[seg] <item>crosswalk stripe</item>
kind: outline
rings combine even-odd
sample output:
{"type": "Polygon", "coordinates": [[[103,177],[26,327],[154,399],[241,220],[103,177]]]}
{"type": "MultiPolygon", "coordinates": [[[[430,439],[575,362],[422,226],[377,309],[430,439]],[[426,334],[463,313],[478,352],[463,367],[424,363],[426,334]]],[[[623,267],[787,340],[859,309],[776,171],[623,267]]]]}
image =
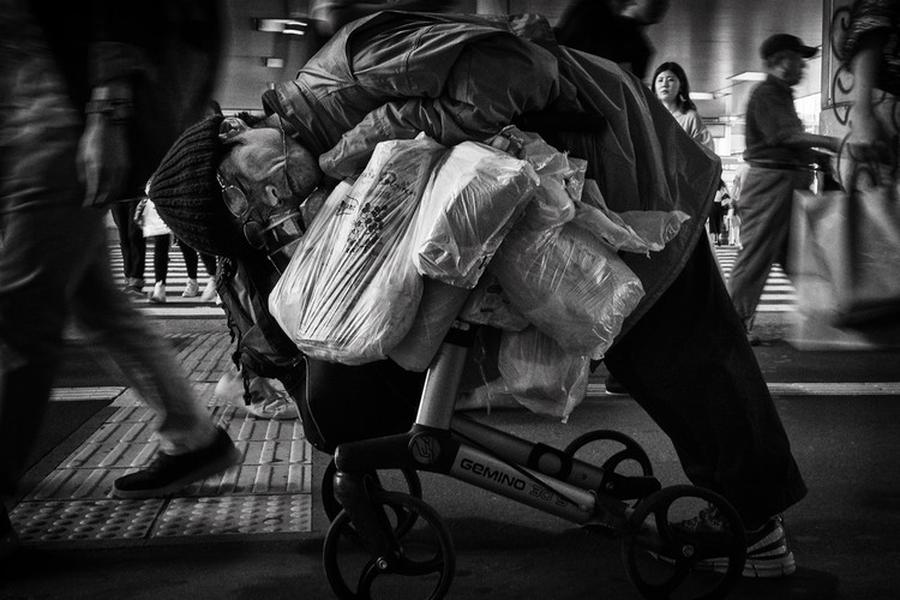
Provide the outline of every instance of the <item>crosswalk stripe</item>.
{"type": "MultiPolygon", "coordinates": [[[[768,277],[756,312],[765,313],[777,313],[792,312],[796,309],[797,297],[795,288],[780,265],[774,264],[768,277]]],[[[726,280],[731,273],[738,251],[737,247],[723,246],[716,246],[715,250],[718,263],[726,280]]]]}

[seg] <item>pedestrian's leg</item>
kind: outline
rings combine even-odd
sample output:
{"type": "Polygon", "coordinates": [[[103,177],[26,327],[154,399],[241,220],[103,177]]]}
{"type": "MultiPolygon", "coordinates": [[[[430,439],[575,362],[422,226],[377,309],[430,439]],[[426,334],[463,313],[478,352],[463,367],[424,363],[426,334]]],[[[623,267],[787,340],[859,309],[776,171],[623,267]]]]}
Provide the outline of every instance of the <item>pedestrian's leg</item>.
{"type": "Polygon", "coordinates": [[[187,272],[188,280],[182,293],[182,297],[191,298],[199,295],[199,285],[197,280],[198,274],[198,253],[191,247],[179,240],[177,242],[184,260],[187,272]]]}
{"type": "Polygon", "coordinates": [[[133,279],[137,276],[134,271],[133,258],[131,252],[129,218],[129,208],[127,203],[115,203],[110,206],[110,213],[116,226],[120,252],[122,257],[124,274],[126,278],[126,286],[133,285],[133,279]]]}
{"type": "Polygon", "coordinates": [[[216,260],[215,256],[209,254],[203,253],[199,253],[200,258],[204,265],[205,270],[210,277],[215,277],[217,270],[216,264],[216,260]]]}
{"type": "Polygon", "coordinates": [[[750,168],[741,195],[742,235],[743,248],[738,252],[728,280],[728,287],[735,308],[747,331],[751,329],[754,316],[772,264],[789,226],[791,200],[793,196],[793,178],[790,172],[779,170],[750,168]]]}
{"type": "Polygon", "coordinates": [[[190,279],[196,280],[198,277],[198,267],[199,259],[197,251],[183,242],[179,240],[178,244],[184,260],[188,277],[190,279]]]}
{"type": "Polygon", "coordinates": [[[747,527],[751,529],[800,500],[807,492],[791,452],[787,436],[740,321],[734,311],[707,244],[699,243],[683,272],[655,304],[609,352],[605,358],[608,369],[622,381],[637,401],[672,440],[688,478],[695,484],[722,493],[739,511],[747,527]]]}
{"type": "Polygon", "coordinates": [[[62,353],[63,343],[62,334],[68,313],[67,296],[78,273],[84,271],[86,240],[86,216],[99,219],[100,214],[88,215],[80,209],[70,211],[47,209],[9,213],[3,217],[3,251],[0,255],[0,481],[1,492],[9,493],[21,474],[39,428],[62,353]]]}
{"type": "Polygon", "coordinates": [[[211,302],[216,301],[217,297],[215,276],[217,271],[216,260],[214,256],[200,252],[200,257],[209,276],[208,280],[200,299],[204,302],[211,302]]]}
{"type": "Polygon", "coordinates": [[[69,98],[38,29],[17,3],[4,9],[3,22],[11,36],[0,43],[0,495],[12,493],[32,447],[46,406],[62,353],[62,334],[68,312],[68,301],[74,283],[85,270],[91,245],[97,242],[88,235],[94,226],[101,227],[102,213],[80,209],[84,189],[78,184],[74,159],[81,128],[79,116],[71,107],[69,98]]]}
{"type": "Polygon", "coordinates": [[[155,279],[154,288],[149,297],[150,301],[156,303],[166,303],[166,283],[169,260],[169,254],[171,239],[170,234],[163,235],[154,236],[154,273],[155,279]]]}
{"type": "Polygon", "coordinates": [[[145,322],[144,318],[114,287],[106,253],[98,252],[76,291],[73,308],[78,322],[91,337],[108,352],[110,360],[124,375],[146,403],[152,408],[158,417],[158,432],[161,442],[161,451],[168,454],[179,454],[202,447],[210,443],[215,431],[209,412],[196,395],[182,367],[175,359],[172,347],[145,322]]]}

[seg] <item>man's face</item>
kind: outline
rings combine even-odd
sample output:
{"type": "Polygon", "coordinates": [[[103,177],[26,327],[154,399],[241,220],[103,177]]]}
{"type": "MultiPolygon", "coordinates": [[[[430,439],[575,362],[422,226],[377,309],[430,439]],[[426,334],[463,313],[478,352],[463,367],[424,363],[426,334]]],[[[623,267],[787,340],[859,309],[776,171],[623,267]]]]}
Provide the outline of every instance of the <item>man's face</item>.
{"type": "Polygon", "coordinates": [[[235,116],[224,119],[220,131],[220,140],[230,149],[219,166],[218,173],[226,206],[253,245],[252,234],[270,230],[289,215],[298,213],[301,205],[318,184],[322,176],[316,157],[290,137],[279,127],[264,123],[252,128],[235,116]]]}
{"type": "Polygon", "coordinates": [[[309,151],[283,132],[278,126],[272,126],[266,121],[253,129],[236,117],[230,117],[223,120],[219,137],[230,150],[220,165],[219,171],[230,183],[239,182],[253,197],[250,202],[259,202],[273,207],[278,206],[285,208],[301,201],[318,185],[322,175],[316,158],[309,151]]]}
{"type": "Polygon", "coordinates": [[[806,67],[806,62],[798,53],[791,51],[787,51],[780,61],[779,65],[781,72],[781,79],[785,81],[788,85],[793,86],[797,84],[803,79],[804,71],[806,67]]]}

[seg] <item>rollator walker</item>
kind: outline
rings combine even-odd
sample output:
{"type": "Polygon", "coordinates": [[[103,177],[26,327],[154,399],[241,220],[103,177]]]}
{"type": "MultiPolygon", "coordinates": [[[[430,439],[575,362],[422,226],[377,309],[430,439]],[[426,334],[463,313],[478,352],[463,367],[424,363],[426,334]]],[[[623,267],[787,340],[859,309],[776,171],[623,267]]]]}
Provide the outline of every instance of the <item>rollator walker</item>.
{"type": "Polygon", "coordinates": [[[644,599],[692,598],[707,599],[724,597],[736,584],[745,562],[746,544],[742,521],[734,508],[723,497],[707,489],[684,484],[663,488],[653,475],[649,457],[636,441],[618,431],[600,430],[584,434],[561,450],[515,437],[454,411],[466,359],[478,326],[456,320],[428,370],[415,422],[407,433],[339,444],[322,486],[326,512],[333,519],[323,546],[324,571],[335,594],[341,599],[416,598],[435,600],[449,596],[457,558],[449,531],[437,512],[422,500],[418,471],[444,474],[621,541],[622,556],[629,577],[644,599]],[[682,503],[696,507],[697,503],[716,507],[724,520],[723,532],[692,532],[678,525],[682,503]],[[581,449],[594,442],[611,442],[623,448],[597,467],[575,457],[581,449]],[[383,488],[378,471],[401,469],[409,489],[404,493],[383,488]],[[640,475],[622,474],[625,464],[637,463],[640,475]],[[721,573],[703,569],[714,557],[721,573]]]}

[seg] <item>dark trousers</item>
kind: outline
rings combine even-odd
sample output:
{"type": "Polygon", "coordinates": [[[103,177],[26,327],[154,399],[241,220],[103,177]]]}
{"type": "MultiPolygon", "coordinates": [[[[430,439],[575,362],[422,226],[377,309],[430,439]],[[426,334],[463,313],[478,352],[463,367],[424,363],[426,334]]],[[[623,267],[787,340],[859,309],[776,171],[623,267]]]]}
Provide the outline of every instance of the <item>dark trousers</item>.
{"type": "Polygon", "coordinates": [[[789,442],[742,324],[733,307],[708,244],[700,242],[676,281],[605,357],[606,366],[671,439],[690,482],[722,494],[737,508],[748,528],[755,527],[805,497],[806,488],[790,449],[789,442]]]}
{"type": "Polygon", "coordinates": [[[169,252],[171,244],[171,234],[166,234],[153,237],[154,247],[154,278],[155,282],[166,282],[169,262],[169,252]]]}
{"type": "Polygon", "coordinates": [[[810,172],[751,167],[745,177],[740,197],[741,233],[742,246],[735,259],[728,284],[733,304],[747,331],[751,329],[756,310],[772,265],[778,262],[789,275],[792,268],[788,261],[789,235],[794,190],[809,188],[812,181],[810,172]]]}
{"type": "Polygon", "coordinates": [[[211,255],[203,253],[199,253],[193,248],[189,246],[185,243],[179,240],[178,244],[184,259],[187,274],[190,279],[198,279],[198,264],[201,259],[208,275],[214,276],[216,272],[216,263],[215,258],[211,255]]]}
{"type": "Polygon", "coordinates": [[[120,249],[122,254],[124,274],[127,278],[144,279],[146,252],[146,243],[140,226],[134,221],[135,211],[138,201],[130,202],[115,203],[111,206],[110,211],[118,230],[120,249]]]}

